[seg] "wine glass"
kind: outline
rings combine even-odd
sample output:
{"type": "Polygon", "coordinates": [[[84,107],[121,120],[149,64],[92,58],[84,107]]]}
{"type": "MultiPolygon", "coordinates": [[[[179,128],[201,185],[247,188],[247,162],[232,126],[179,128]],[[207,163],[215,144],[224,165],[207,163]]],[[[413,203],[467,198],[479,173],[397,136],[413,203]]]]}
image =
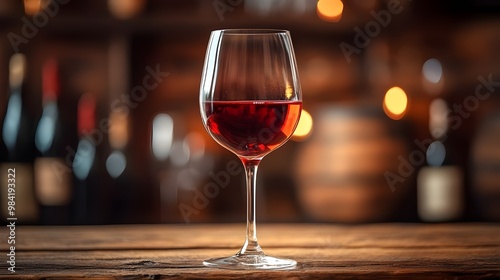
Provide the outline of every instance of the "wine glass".
{"type": "Polygon", "coordinates": [[[290,138],[298,123],[302,107],[301,90],[293,48],[289,32],[285,30],[246,29],[218,30],[212,32],[208,44],[200,88],[200,111],[204,126],[215,141],[238,156],[244,165],[247,184],[247,219],[246,240],[240,251],[234,255],[229,257],[204,260],[203,265],[211,267],[234,269],[290,269],[296,267],[296,261],[267,256],[258,244],[256,228],[256,179],[258,166],[264,156],[281,146],[290,138]]]}

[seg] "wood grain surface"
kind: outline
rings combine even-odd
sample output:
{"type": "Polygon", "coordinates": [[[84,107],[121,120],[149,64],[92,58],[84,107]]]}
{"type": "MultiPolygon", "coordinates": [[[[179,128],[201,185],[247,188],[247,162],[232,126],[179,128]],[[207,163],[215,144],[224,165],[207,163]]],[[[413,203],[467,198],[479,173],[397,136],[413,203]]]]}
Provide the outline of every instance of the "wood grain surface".
{"type": "Polygon", "coordinates": [[[241,224],[225,224],[221,225],[127,225],[105,226],[35,227],[19,226],[16,230],[16,273],[10,273],[7,269],[7,230],[1,230],[2,250],[0,257],[0,279],[228,279],[252,278],[273,279],[463,279],[500,279],[500,224],[379,224],[357,225],[297,224],[263,224],[258,227],[259,242],[267,254],[296,259],[299,263],[296,269],[284,271],[238,271],[207,268],[202,265],[202,261],[207,258],[232,255],[237,252],[244,239],[245,226],[241,224]]]}

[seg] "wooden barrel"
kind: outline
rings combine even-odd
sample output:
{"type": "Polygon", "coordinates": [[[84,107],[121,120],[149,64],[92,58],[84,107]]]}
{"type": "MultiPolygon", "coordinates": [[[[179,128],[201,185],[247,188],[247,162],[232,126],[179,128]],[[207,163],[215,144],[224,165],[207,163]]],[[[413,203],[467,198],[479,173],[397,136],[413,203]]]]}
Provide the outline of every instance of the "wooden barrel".
{"type": "Polygon", "coordinates": [[[337,107],[329,106],[318,109],[314,115],[314,130],[308,142],[304,143],[298,155],[296,170],[298,186],[298,199],[304,211],[312,220],[321,221],[354,222],[369,222],[391,220],[400,205],[402,199],[408,192],[408,187],[413,179],[413,174],[398,174],[398,168],[400,163],[399,156],[408,159],[408,148],[400,130],[401,122],[390,120],[380,109],[371,107],[337,107]],[[392,189],[385,176],[386,172],[391,172],[399,176],[404,175],[404,180],[392,189]]]}
{"type": "Polygon", "coordinates": [[[472,191],[475,203],[475,208],[478,210],[479,218],[484,220],[500,222],[500,151],[499,147],[500,141],[500,115],[498,113],[487,118],[482,122],[473,142],[472,153],[472,165],[471,169],[472,191]]]}

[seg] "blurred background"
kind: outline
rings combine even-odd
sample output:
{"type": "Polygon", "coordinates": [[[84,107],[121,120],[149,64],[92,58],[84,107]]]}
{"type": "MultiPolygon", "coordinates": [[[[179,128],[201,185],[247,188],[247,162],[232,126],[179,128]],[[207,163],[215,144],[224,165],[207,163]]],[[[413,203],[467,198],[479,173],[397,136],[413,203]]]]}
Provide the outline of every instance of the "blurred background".
{"type": "Polygon", "coordinates": [[[422,0],[207,0],[171,1],[149,0],[1,0],[0,6],[0,192],[2,217],[9,217],[8,207],[15,199],[15,214],[20,224],[82,224],[244,222],[246,207],[243,168],[236,157],[215,143],[203,128],[198,107],[199,83],[210,30],[228,28],[275,28],[291,30],[303,91],[304,109],[297,132],[288,143],[264,159],[258,172],[258,222],[334,222],[338,223],[500,221],[500,106],[500,2],[491,0],[440,1],[422,0]],[[9,193],[8,174],[15,172],[15,193],[9,193]]]}

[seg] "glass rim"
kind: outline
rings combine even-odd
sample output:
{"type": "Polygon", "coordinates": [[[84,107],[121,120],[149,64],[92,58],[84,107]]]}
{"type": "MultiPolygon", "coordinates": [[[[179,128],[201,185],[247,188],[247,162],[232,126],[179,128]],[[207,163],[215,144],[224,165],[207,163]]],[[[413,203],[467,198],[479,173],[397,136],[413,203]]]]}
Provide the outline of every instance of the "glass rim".
{"type": "Polygon", "coordinates": [[[291,33],[287,30],[283,29],[275,29],[255,28],[244,28],[240,29],[225,29],[213,30],[212,33],[220,33],[226,35],[272,35],[283,34],[287,34],[291,33]]]}

